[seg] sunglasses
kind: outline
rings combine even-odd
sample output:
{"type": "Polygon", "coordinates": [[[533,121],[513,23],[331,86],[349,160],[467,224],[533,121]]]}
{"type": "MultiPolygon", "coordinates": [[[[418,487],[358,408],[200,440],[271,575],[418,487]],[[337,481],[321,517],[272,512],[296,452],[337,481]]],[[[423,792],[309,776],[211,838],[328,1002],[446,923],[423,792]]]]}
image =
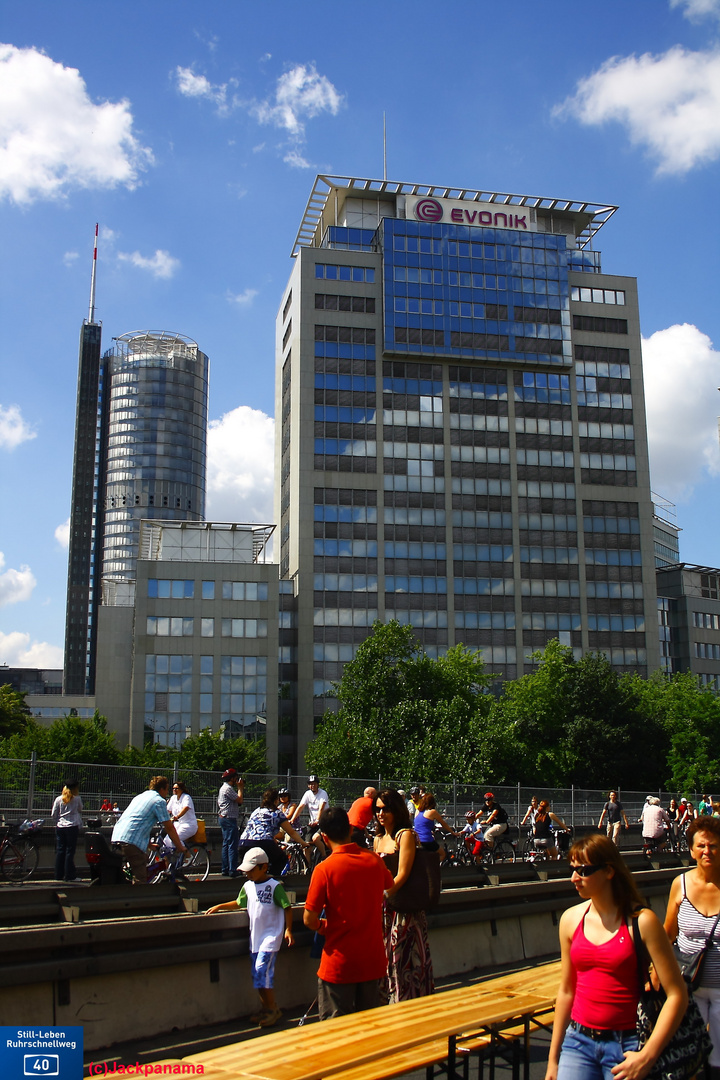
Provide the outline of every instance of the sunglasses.
{"type": "Polygon", "coordinates": [[[593,865],[591,864],[584,864],[580,865],[570,865],[571,876],[574,873],[580,877],[585,878],[592,876],[596,872],[604,867],[604,864],[593,865]]]}
{"type": "Polygon", "coordinates": [[[376,806],[375,810],[376,814],[386,813],[386,807],[382,806],[376,806]]]}

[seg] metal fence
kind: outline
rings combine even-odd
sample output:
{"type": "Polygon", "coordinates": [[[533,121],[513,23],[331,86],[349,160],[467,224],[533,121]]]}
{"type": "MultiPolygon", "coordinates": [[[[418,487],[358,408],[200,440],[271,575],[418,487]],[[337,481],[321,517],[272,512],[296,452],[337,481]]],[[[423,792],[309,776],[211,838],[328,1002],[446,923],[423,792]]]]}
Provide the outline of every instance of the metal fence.
{"type": "MultiPolygon", "coordinates": [[[[86,817],[96,814],[106,799],[123,811],[135,795],[146,788],[153,773],[151,768],[42,761],[33,757],[29,759],[0,759],[0,811],[5,819],[48,816],[55,797],[62,791],[63,782],[70,777],[78,779],[86,817]]],[[[512,824],[518,824],[524,816],[533,794],[549,800],[555,813],[573,827],[597,824],[607,797],[607,791],[572,787],[564,789],[517,785],[492,786],[495,798],[508,812],[512,824]]],[[[460,824],[466,811],[480,809],[485,787],[444,780],[425,784],[436,796],[440,811],[453,822],[460,824]]],[[[413,777],[389,778],[380,776],[363,778],[321,777],[321,785],[327,790],[331,803],[347,806],[368,786],[401,788],[408,792],[413,785],[413,777]]],[[[213,817],[216,812],[216,797],[221,782],[219,771],[181,770],[176,764],[168,779],[184,781],[200,816],[213,817]]],[[[245,779],[245,804],[248,810],[258,805],[262,791],[269,786],[287,786],[296,802],[307,788],[307,774],[288,774],[246,774],[245,779]]],[[[618,789],[619,799],[631,824],[636,821],[648,794],[657,795],[665,806],[671,797],[687,796],[696,806],[702,796],[695,792],[633,791],[618,789]]]]}

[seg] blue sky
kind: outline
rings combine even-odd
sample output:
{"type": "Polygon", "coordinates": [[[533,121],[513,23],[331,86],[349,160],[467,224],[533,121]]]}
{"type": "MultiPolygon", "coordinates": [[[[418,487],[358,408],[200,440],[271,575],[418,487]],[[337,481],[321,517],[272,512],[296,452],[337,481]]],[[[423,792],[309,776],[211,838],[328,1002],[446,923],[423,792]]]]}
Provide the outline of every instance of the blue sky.
{"type": "Polygon", "coordinates": [[[271,520],[274,316],[289,272],[292,245],[316,172],[375,178],[382,175],[382,116],[387,115],[389,179],[610,202],[621,208],[597,237],[605,271],[639,278],[653,488],[678,503],[682,559],[720,564],[717,431],[720,331],[717,203],[720,149],[720,0],[606,0],[601,7],[562,0],[517,0],[508,6],[474,2],[344,5],[327,0],[235,2],[38,0],[14,4],[0,6],[0,300],[3,327],[0,361],[0,664],[61,665],[79,329],[87,311],[94,225],[100,223],[97,307],[105,341],[132,330],[175,330],[195,338],[211,360],[208,517],[218,520],[271,520]]]}

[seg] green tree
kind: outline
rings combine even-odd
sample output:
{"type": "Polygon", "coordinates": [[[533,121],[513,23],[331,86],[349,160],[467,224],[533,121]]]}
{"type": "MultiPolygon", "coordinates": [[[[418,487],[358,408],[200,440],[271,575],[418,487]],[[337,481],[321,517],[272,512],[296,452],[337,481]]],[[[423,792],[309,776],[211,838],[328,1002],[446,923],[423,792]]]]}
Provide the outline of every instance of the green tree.
{"type": "Polygon", "coordinates": [[[9,684],[0,686],[0,737],[6,737],[23,731],[31,714],[25,702],[25,693],[14,690],[9,684]]]}
{"type": "Polygon", "coordinates": [[[481,719],[487,715],[491,703],[484,691],[489,681],[479,654],[457,645],[436,661],[423,654],[411,628],[392,621],[386,625],[376,622],[369,637],[359,646],[355,659],[347,664],[335,689],[340,705],[338,712],[326,712],[315,740],[309,746],[306,757],[308,767],[327,776],[448,776],[475,779],[479,768],[481,719]]]}
{"type": "Polygon", "coordinates": [[[266,749],[264,740],[252,741],[242,738],[225,740],[221,733],[214,733],[209,729],[204,729],[198,735],[185,739],[180,748],[178,758],[180,768],[184,770],[208,770],[221,772],[230,767],[236,768],[239,773],[263,773],[267,771],[266,749]]]}

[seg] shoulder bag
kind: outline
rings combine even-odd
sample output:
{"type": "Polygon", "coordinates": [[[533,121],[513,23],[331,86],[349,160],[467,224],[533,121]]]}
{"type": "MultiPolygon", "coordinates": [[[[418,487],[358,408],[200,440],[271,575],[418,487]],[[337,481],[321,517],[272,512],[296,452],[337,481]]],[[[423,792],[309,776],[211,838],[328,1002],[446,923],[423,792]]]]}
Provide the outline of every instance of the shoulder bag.
{"type": "MultiPolygon", "coordinates": [[[[400,913],[409,913],[429,910],[438,905],[440,892],[440,866],[438,853],[425,851],[416,845],[414,862],[409,877],[396,893],[386,899],[387,906],[400,913]]],[[[396,877],[398,870],[399,854],[395,852],[384,857],[384,862],[392,875],[396,877]]]]}
{"type": "MultiPolygon", "coordinates": [[[[701,1069],[709,1058],[712,1048],[712,1044],[705,1024],[690,990],[688,1006],[680,1025],[665,1047],[648,1075],[649,1080],[691,1080],[701,1069]]],[[[647,989],[649,958],[640,934],[637,917],[632,919],[634,945],[636,954],[639,995],[637,1015],[638,1048],[643,1047],[652,1033],[657,1018],[666,1000],[664,990],[647,989]]]]}
{"type": "MultiPolygon", "coordinates": [[[[675,942],[673,946],[674,954],[684,978],[689,987],[694,989],[700,986],[703,966],[708,953],[713,941],[714,934],[720,920],[720,914],[718,914],[703,947],[700,951],[692,953],[683,952],[675,942]]],[[[686,899],[686,890],[685,875],[682,874],[682,885],[683,899],[686,899]]]]}

